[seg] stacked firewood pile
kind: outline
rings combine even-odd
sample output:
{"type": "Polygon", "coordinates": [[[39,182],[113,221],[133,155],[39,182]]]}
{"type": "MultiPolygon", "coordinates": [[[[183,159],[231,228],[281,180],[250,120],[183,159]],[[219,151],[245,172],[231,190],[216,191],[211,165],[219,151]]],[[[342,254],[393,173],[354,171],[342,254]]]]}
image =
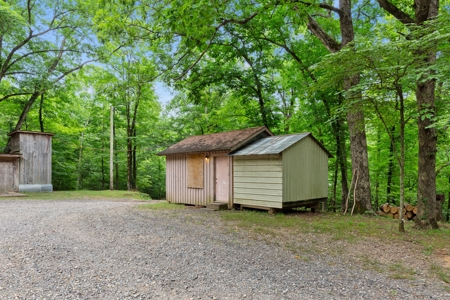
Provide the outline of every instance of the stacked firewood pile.
{"type": "MultiPolygon", "coordinates": [[[[399,219],[400,217],[400,207],[395,206],[391,206],[389,203],[385,203],[379,207],[380,211],[378,213],[383,216],[387,216],[395,219],[399,219]]],[[[415,217],[417,213],[417,207],[414,206],[410,204],[405,203],[403,212],[404,214],[404,218],[402,219],[409,220],[413,220],[415,217]]]]}

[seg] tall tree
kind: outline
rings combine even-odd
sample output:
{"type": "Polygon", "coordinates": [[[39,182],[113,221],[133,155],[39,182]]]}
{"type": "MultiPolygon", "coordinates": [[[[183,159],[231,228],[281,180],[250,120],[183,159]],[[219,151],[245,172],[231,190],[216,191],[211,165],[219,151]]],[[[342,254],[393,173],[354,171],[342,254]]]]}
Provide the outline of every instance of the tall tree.
{"type": "MultiPolygon", "coordinates": [[[[436,153],[437,137],[435,128],[432,126],[436,114],[435,107],[435,96],[436,80],[434,76],[435,71],[432,67],[436,59],[436,48],[432,45],[422,45],[413,50],[417,65],[420,70],[416,84],[416,92],[417,106],[419,114],[418,121],[419,158],[418,203],[418,216],[415,220],[417,225],[421,227],[431,226],[431,228],[438,228],[439,210],[437,206],[436,195],[436,153]]],[[[409,30],[408,39],[419,40],[425,35],[430,33],[425,30],[428,26],[428,21],[437,19],[439,12],[439,0],[415,0],[411,5],[404,9],[387,0],[377,0],[379,4],[385,11],[393,16],[402,23],[406,25],[409,30]],[[413,6],[413,12],[408,8],[413,6]]]]}
{"type": "Polygon", "coordinates": [[[9,26],[2,23],[0,27],[0,102],[8,100],[23,101],[23,107],[13,129],[18,131],[23,125],[30,110],[37,99],[56,84],[61,81],[68,75],[78,70],[87,63],[98,57],[94,52],[96,43],[91,40],[89,14],[82,7],[70,1],[50,1],[12,0],[0,2],[1,15],[6,16],[5,20],[15,25],[9,26]]]}

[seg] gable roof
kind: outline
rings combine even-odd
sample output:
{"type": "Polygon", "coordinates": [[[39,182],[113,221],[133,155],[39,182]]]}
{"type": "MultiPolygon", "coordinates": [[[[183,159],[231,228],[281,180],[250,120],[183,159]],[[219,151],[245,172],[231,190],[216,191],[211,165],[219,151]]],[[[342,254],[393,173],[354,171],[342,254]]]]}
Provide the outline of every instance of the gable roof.
{"type": "Polygon", "coordinates": [[[329,157],[333,157],[331,153],[318,141],[313,137],[311,133],[307,132],[306,133],[294,134],[290,135],[272,136],[260,139],[228,155],[234,156],[255,155],[262,155],[279,154],[298,142],[303,139],[309,136],[327,153],[329,157]]]}
{"type": "Polygon", "coordinates": [[[226,132],[203,135],[189,137],[156,154],[159,155],[163,155],[187,153],[193,153],[213,151],[232,151],[237,149],[248,143],[252,142],[256,139],[274,135],[264,126],[260,127],[250,128],[246,129],[226,132]]]}

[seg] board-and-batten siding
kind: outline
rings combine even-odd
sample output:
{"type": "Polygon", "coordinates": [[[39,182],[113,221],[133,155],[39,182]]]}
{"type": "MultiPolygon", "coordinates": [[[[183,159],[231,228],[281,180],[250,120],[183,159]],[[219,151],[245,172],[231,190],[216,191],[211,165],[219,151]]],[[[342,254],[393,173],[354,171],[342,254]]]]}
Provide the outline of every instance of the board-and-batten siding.
{"type": "Polygon", "coordinates": [[[20,137],[19,145],[22,156],[20,164],[20,184],[51,184],[52,180],[52,138],[48,135],[34,134],[20,133],[20,137]]]}
{"type": "Polygon", "coordinates": [[[11,192],[15,192],[18,190],[19,178],[19,158],[0,160],[0,194],[11,192]]]}
{"type": "Polygon", "coordinates": [[[172,203],[178,203],[207,206],[205,204],[212,202],[213,188],[211,177],[212,175],[211,159],[204,159],[203,167],[204,175],[203,173],[204,183],[203,188],[187,188],[187,158],[186,154],[173,154],[166,156],[166,200],[172,203]]]}
{"type": "Polygon", "coordinates": [[[282,164],[281,157],[266,158],[250,157],[252,158],[235,156],[234,159],[234,203],[244,205],[263,206],[277,208],[281,208],[283,196],[282,191],[282,164]]]}
{"type": "Polygon", "coordinates": [[[283,186],[284,202],[291,202],[312,199],[327,198],[328,194],[328,179],[326,175],[328,172],[328,155],[312,138],[307,137],[290,147],[283,152],[283,186]]]}

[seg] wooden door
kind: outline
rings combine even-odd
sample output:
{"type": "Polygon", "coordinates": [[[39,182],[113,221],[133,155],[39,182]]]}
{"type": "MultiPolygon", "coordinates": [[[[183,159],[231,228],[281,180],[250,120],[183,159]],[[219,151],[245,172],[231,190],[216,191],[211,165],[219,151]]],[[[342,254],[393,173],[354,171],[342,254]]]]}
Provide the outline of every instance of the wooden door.
{"type": "Polygon", "coordinates": [[[224,202],[228,202],[229,194],[229,158],[226,156],[218,156],[214,158],[215,164],[214,168],[215,172],[215,201],[224,202]]]}
{"type": "Polygon", "coordinates": [[[0,162],[0,194],[11,192],[15,191],[15,185],[17,184],[17,180],[15,175],[15,171],[13,162],[12,162],[6,161],[8,162],[0,162]]]}

